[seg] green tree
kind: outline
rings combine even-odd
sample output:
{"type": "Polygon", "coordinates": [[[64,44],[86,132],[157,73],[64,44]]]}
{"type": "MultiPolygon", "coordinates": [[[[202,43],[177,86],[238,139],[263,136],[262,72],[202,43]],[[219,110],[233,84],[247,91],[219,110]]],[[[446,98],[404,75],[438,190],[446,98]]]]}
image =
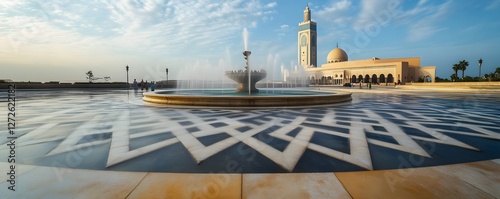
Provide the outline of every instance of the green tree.
{"type": "Polygon", "coordinates": [[[489,75],[491,74],[486,73],[486,75],[485,73],[483,77],[486,79],[491,76],[489,75]]]}
{"type": "Polygon", "coordinates": [[[464,77],[464,72],[469,64],[466,60],[461,60],[463,61],[460,61],[458,65],[459,65],[459,70],[462,70],[462,80],[464,77]]]}
{"type": "Polygon", "coordinates": [[[456,74],[452,74],[450,77],[452,81],[456,81],[457,77],[457,75],[456,74]]]}
{"type": "Polygon", "coordinates": [[[451,80],[441,78],[437,76],[435,78],[435,82],[448,82],[451,80]]]}
{"type": "Polygon", "coordinates": [[[471,82],[480,81],[478,80],[480,79],[469,76],[465,76],[463,79],[464,82],[471,82]]]}
{"type": "Polygon", "coordinates": [[[500,75],[500,67],[497,67],[495,71],[495,75],[496,74],[500,75]]]}
{"type": "Polygon", "coordinates": [[[94,77],[92,70],[91,70],[86,73],[87,77],[87,78],[89,81],[89,83],[93,83],[91,82],[98,79],[99,78],[94,77]]]}
{"type": "Polygon", "coordinates": [[[451,77],[452,81],[456,81],[458,76],[458,70],[460,70],[460,65],[458,64],[454,64],[452,68],[453,69],[455,73],[454,72],[454,76],[452,75],[451,77]]]}

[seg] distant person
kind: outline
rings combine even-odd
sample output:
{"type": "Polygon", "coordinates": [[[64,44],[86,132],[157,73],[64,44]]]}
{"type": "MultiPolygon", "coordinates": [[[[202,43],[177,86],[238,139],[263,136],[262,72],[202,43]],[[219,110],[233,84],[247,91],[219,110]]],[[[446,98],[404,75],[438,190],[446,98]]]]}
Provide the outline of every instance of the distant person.
{"type": "Polygon", "coordinates": [[[153,81],[151,81],[150,88],[151,86],[151,91],[154,91],[155,89],[155,82],[153,81]]]}
{"type": "Polygon", "coordinates": [[[149,91],[149,84],[147,80],[145,82],[144,88],[145,86],[146,91],[149,91]]]}
{"type": "Polygon", "coordinates": [[[140,85],[141,89],[141,91],[144,90],[144,81],[141,79],[140,85]]]}
{"type": "Polygon", "coordinates": [[[134,79],[133,84],[134,90],[138,90],[138,83],[136,79],[134,79]]]}

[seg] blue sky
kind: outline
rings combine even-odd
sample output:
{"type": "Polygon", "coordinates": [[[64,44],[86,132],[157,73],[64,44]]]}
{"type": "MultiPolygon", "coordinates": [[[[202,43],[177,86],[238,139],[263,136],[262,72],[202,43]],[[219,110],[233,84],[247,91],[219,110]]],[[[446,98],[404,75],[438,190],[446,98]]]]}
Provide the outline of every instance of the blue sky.
{"type": "Polygon", "coordinates": [[[92,69],[97,77],[111,76],[111,81],[126,81],[125,65],[130,65],[130,79],[165,80],[165,68],[169,67],[169,79],[176,79],[177,75],[194,72],[189,66],[233,68],[237,69],[243,66],[241,51],[243,50],[242,31],[246,26],[249,33],[249,48],[252,52],[252,65],[293,68],[297,61],[297,39],[298,23],[303,20],[303,11],[308,2],[312,12],[312,19],[318,23],[318,64],[325,64],[328,52],[338,44],[347,51],[350,60],[367,59],[374,57],[386,58],[401,57],[421,57],[421,65],[436,65],[438,76],[448,78],[453,73],[451,66],[464,58],[470,65],[464,75],[478,76],[478,59],[483,58],[483,74],[500,66],[500,20],[500,0],[479,0],[473,1],[451,0],[376,0],[269,1],[251,0],[222,1],[214,0],[197,1],[175,0],[130,0],[126,1],[98,0],[79,1],[75,0],[46,1],[0,0],[0,79],[11,79],[21,81],[85,81],[85,72],[92,69]]]}

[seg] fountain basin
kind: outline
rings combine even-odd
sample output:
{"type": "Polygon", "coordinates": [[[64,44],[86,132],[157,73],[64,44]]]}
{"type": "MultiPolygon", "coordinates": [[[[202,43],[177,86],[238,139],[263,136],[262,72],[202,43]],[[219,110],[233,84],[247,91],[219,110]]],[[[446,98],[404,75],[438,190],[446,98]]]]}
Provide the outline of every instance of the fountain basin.
{"type": "Polygon", "coordinates": [[[266,77],[266,73],[264,70],[256,71],[251,71],[251,78],[249,83],[249,78],[248,71],[244,71],[240,70],[241,71],[226,71],[226,76],[238,83],[239,86],[236,90],[236,92],[244,93],[248,93],[249,89],[251,93],[255,93],[260,91],[256,87],[256,83],[266,77]]]}
{"type": "Polygon", "coordinates": [[[147,102],[159,104],[187,106],[228,107],[264,107],[297,106],[305,106],[329,104],[344,102],[352,100],[351,93],[337,93],[317,91],[302,91],[290,92],[272,91],[276,94],[264,94],[270,92],[265,90],[261,90],[258,95],[241,95],[229,93],[223,94],[209,94],[193,92],[189,94],[182,94],[175,90],[164,90],[166,91],[149,92],[143,94],[143,100],[147,102]]]}

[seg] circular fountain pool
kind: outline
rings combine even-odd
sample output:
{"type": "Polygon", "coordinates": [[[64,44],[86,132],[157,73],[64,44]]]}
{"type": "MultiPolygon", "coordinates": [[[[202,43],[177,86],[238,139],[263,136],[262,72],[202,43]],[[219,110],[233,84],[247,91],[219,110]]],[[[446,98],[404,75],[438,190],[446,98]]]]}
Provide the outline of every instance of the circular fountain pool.
{"type": "Polygon", "coordinates": [[[329,104],[338,103],[352,100],[351,93],[340,93],[306,90],[261,90],[260,92],[249,95],[246,93],[239,93],[232,90],[165,90],[153,92],[144,93],[143,101],[154,103],[171,105],[194,106],[205,106],[228,107],[260,107],[283,106],[303,106],[329,104]]]}

